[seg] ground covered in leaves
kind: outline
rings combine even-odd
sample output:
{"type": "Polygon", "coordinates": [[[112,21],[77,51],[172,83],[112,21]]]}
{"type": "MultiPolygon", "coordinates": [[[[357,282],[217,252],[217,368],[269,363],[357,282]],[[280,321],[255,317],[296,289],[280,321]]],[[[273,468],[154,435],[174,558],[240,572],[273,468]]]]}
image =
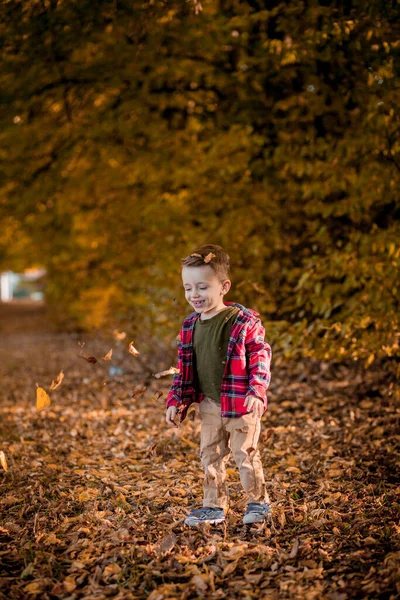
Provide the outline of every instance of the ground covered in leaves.
{"type": "Polygon", "coordinates": [[[202,473],[198,454],[199,420],[187,421],[177,430],[168,429],[164,421],[164,399],[172,376],[156,379],[150,373],[169,369],[170,359],[157,352],[148,357],[134,356],[127,351],[129,340],[52,332],[44,311],[22,306],[18,309],[0,308],[1,446],[9,470],[0,469],[0,599],[9,600],[29,598],[52,599],[139,599],[198,598],[344,600],[352,598],[396,598],[400,593],[398,576],[400,557],[398,533],[399,491],[396,416],[396,391],[390,379],[373,372],[367,374],[332,365],[274,365],[269,410],[263,418],[261,449],[272,505],[272,518],[264,525],[252,528],[241,525],[244,503],[233,462],[228,467],[232,503],[225,525],[189,529],[182,524],[188,511],[201,501],[202,473]],[[65,376],[59,388],[49,393],[52,405],[39,412],[36,407],[36,384],[47,390],[62,368],[65,376]],[[100,359],[94,365],[81,357],[79,342],[85,342],[84,350],[100,359]],[[146,384],[145,394],[132,399],[132,391],[146,384]],[[101,360],[112,347],[112,360],[101,360]]]}

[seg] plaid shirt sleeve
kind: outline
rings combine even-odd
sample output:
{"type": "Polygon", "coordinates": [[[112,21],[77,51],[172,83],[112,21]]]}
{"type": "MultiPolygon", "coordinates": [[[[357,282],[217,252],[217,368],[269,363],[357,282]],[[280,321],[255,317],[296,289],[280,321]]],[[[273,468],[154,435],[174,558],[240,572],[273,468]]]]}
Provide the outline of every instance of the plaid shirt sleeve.
{"type": "Polygon", "coordinates": [[[172,384],[167,397],[166,402],[166,408],[173,406],[180,406],[182,403],[182,371],[183,355],[182,350],[181,331],[177,338],[178,350],[178,356],[177,369],[180,371],[174,375],[172,384]]]}
{"type": "Polygon", "coordinates": [[[247,396],[253,395],[263,401],[265,410],[267,407],[267,398],[266,391],[269,386],[271,378],[270,370],[271,358],[271,346],[264,340],[265,334],[265,330],[258,318],[255,323],[249,327],[246,334],[245,343],[248,360],[249,386],[247,396]]]}

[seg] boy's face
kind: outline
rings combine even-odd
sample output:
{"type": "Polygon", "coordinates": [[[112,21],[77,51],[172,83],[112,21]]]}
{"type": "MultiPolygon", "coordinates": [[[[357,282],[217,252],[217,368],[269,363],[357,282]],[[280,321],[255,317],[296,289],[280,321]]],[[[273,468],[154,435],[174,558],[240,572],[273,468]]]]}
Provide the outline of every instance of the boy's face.
{"type": "Polygon", "coordinates": [[[182,267],[182,278],[186,299],[189,303],[198,313],[205,314],[210,318],[219,310],[224,307],[223,297],[229,290],[232,282],[228,279],[221,282],[212,268],[208,265],[196,267],[182,267]]]}

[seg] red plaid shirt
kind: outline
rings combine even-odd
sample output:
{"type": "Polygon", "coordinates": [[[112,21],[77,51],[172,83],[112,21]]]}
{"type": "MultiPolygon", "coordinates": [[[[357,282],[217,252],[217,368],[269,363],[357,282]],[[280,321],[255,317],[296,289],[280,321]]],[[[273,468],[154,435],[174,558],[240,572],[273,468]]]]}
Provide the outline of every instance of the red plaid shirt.
{"type": "MultiPolygon", "coordinates": [[[[266,391],[270,382],[270,373],[271,351],[269,344],[264,341],[265,331],[258,317],[259,313],[233,302],[224,302],[227,306],[232,305],[240,309],[232,326],[228,345],[225,369],[222,381],[220,396],[222,417],[239,417],[249,412],[244,405],[245,398],[250,395],[258,396],[263,402],[265,411],[267,407],[267,398],[266,391]]],[[[180,421],[184,420],[190,405],[194,402],[201,402],[205,397],[196,384],[196,374],[194,366],[193,332],[195,324],[201,314],[194,312],[184,319],[178,338],[178,359],[177,368],[179,372],[174,377],[172,385],[166,400],[166,407],[177,406],[180,413],[180,421]]]]}

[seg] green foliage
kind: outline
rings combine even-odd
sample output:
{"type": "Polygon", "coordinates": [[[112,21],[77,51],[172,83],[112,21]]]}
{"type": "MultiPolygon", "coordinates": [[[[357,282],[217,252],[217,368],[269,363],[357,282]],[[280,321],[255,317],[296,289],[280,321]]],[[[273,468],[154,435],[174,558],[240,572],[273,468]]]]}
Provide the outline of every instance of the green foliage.
{"type": "Polygon", "coordinates": [[[179,259],[200,243],[218,243],[227,249],[233,261],[233,289],[228,298],[258,309],[266,323],[267,333],[276,351],[292,357],[306,356],[332,360],[360,359],[367,365],[380,358],[398,358],[399,177],[400,163],[397,103],[399,43],[396,34],[399,11],[395,3],[247,1],[225,0],[205,2],[199,15],[186,1],[141,3],[105,0],[99,3],[76,0],[33,2],[9,2],[2,5],[0,32],[2,38],[0,164],[0,218],[6,241],[18,231],[17,253],[9,241],[0,244],[0,258],[6,266],[14,255],[28,263],[41,261],[49,270],[48,298],[59,312],[89,328],[129,319],[163,336],[171,336],[186,310],[180,283],[179,259]]]}

